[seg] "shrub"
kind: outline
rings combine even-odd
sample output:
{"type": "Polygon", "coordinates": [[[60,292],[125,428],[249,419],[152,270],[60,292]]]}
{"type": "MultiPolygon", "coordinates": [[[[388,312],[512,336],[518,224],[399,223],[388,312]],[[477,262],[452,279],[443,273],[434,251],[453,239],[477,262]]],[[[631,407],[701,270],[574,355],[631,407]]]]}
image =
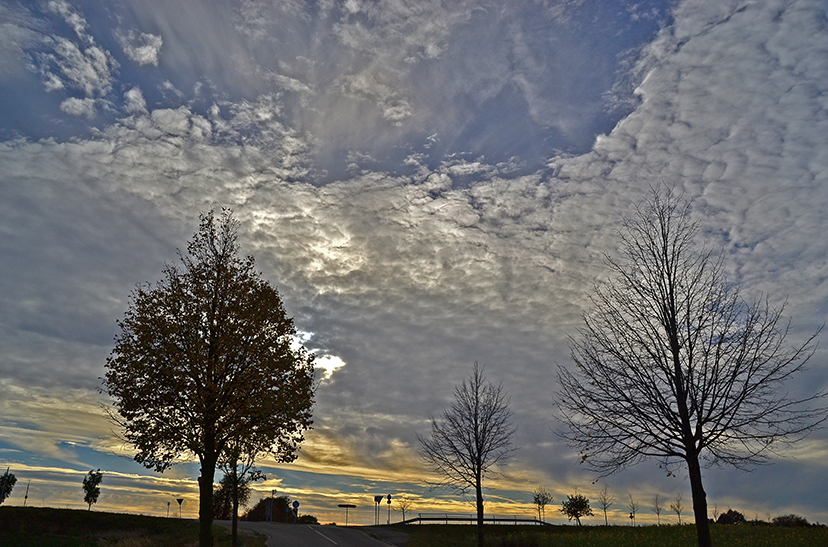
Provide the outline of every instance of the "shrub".
{"type": "Polygon", "coordinates": [[[788,515],[784,515],[778,516],[773,518],[772,523],[774,526],[791,527],[806,527],[810,525],[806,518],[795,514],[790,514],[788,515]]]}
{"type": "Polygon", "coordinates": [[[725,513],[721,514],[716,522],[719,524],[744,524],[746,520],[743,514],[737,511],[729,509],[725,513]]]}

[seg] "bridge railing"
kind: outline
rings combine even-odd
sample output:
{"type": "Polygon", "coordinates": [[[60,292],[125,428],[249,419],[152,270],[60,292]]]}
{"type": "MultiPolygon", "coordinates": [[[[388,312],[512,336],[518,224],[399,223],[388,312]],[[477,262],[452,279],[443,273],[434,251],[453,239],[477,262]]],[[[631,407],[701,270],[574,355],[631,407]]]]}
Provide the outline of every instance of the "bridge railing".
{"type": "MultiPolygon", "coordinates": [[[[418,513],[418,515],[400,522],[399,524],[408,524],[439,523],[447,524],[452,523],[461,523],[474,524],[478,521],[476,514],[429,513],[418,513]]],[[[485,523],[500,524],[528,524],[547,525],[549,524],[534,517],[524,517],[513,515],[504,516],[490,515],[483,518],[485,523]]]]}

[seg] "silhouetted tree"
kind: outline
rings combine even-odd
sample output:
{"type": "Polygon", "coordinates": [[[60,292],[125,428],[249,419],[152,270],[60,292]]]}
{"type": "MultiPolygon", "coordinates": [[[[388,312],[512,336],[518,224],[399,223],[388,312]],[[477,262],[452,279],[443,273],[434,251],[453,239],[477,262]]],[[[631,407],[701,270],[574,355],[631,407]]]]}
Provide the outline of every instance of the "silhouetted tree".
{"type": "Polygon", "coordinates": [[[200,547],[212,546],[213,486],[216,467],[233,441],[255,434],[257,439],[267,439],[267,451],[281,463],[294,460],[305,429],[310,428],[313,399],[313,359],[304,348],[294,346],[296,331],[292,320],[286,313],[279,293],[255,271],[253,257],[239,257],[238,223],[226,209],[218,220],[212,211],[201,216],[199,229],[189,243],[186,255],[179,251],[180,265],[168,265],[163,269],[164,278],[155,285],[138,286],[132,293],[130,305],[119,325],[120,331],[106,366],[104,389],[113,399],[112,418],[122,427],[124,439],[138,450],[134,460],[161,473],[182,457],[198,458],[200,463],[199,492],[200,547]]]}
{"type": "Polygon", "coordinates": [[[0,504],[2,504],[10,495],[17,480],[16,476],[7,468],[6,472],[0,477],[0,504]]]}
{"type": "Polygon", "coordinates": [[[722,513],[716,521],[719,524],[743,524],[747,521],[742,513],[729,508],[725,513],[722,513]]]}
{"type": "Polygon", "coordinates": [[[653,508],[657,516],[657,524],[660,525],[660,514],[664,508],[664,504],[660,497],[660,496],[657,492],[653,498],[653,508]]]}
{"type": "Polygon", "coordinates": [[[100,485],[102,482],[102,476],[103,474],[99,468],[97,471],[90,471],[83,479],[84,500],[88,505],[88,510],[91,510],[91,505],[97,503],[100,493],[100,485]]]}
{"type": "Polygon", "coordinates": [[[639,504],[635,500],[631,493],[629,496],[629,500],[627,504],[627,508],[628,508],[630,512],[630,517],[631,523],[634,527],[636,524],[636,516],[639,508],[639,504]]]}
{"type": "Polygon", "coordinates": [[[615,498],[608,493],[608,488],[605,484],[603,488],[599,493],[598,498],[598,502],[603,511],[605,518],[605,526],[608,526],[607,509],[611,507],[615,500],[615,498]]]}
{"type": "Polygon", "coordinates": [[[234,515],[234,509],[238,516],[238,508],[247,504],[252,491],[250,485],[253,480],[258,478],[259,473],[257,469],[253,477],[245,476],[236,479],[229,473],[224,474],[222,478],[214,489],[213,499],[214,513],[214,518],[218,520],[232,520],[234,515]],[[234,500],[234,487],[236,492],[234,500]]]}
{"type": "Polygon", "coordinates": [[[729,464],[741,468],[765,462],[777,443],[794,443],[826,419],[826,408],[812,405],[826,395],[822,392],[801,399],[789,398],[783,384],[801,370],[814,351],[816,332],[803,345],[787,346],[788,323],[782,320],[782,308],[773,309],[767,301],[748,303],[741,298],[738,286],[726,281],[723,261],[696,247],[698,224],[690,220],[690,208],[667,190],[665,197],[655,188],[651,199],[638,207],[636,216],[623,220],[620,260],[605,257],[614,279],[595,286],[591,311],[585,315],[578,340],[570,339],[571,354],[577,366],[575,373],[559,366],[559,412],[569,431],[563,434],[582,454],[589,466],[604,476],[653,457],[669,467],[688,466],[699,546],[711,546],[700,461],[729,464]]]}
{"type": "Polygon", "coordinates": [[[676,513],[678,518],[678,524],[681,525],[681,513],[683,510],[682,498],[682,494],[680,492],[674,500],[670,505],[670,509],[676,513]]]}
{"type": "Polygon", "coordinates": [[[580,527],[582,524],[579,518],[586,516],[592,516],[593,512],[589,504],[589,499],[583,495],[577,493],[573,495],[568,495],[568,499],[563,501],[560,511],[568,517],[570,521],[574,518],[580,527]]]}
{"type": "Polygon", "coordinates": [[[545,506],[553,501],[553,496],[543,487],[538,487],[533,493],[533,503],[537,506],[538,514],[538,519],[544,522],[545,520],[545,506]]]}
{"type": "Polygon", "coordinates": [[[224,473],[228,485],[231,509],[230,514],[231,522],[231,543],[233,547],[238,546],[238,532],[239,506],[247,503],[250,490],[249,483],[267,479],[264,474],[253,466],[260,453],[266,451],[269,440],[265,438],[259,438],[256,424],[250,424],[247,436],[230,440],[226,449],[218,464],[224,473]]]}
{"type": "Polygon", "coordinates": [[[402,518],[404,522],[406,519],[406,512],[410,511],[413,507],[413,500],[406,494],[401,494],[396,497],[397,510],[402,513],[403,517],[402,518]]]}
{"type": "Polygon", "coordinates": [[[473,489],[476,495],[478,546],[483,547],[484,537],[484,502],[482,494],[483,481],[492,468],[509,457],[514,451],[511,438],[516,429],[511,423],[512,413],[501,385],[494,385],[486,380],[476,361],[472,373],[460,386],[456,386],[454,391],[455,401],[443,414],[440,420],[431,417],[431,439],[426,439],[417,435],[420,445],[420,455],[431,468],[433,472],[441,477],[440,485],[449,486],[463,493],[473,489]]]}

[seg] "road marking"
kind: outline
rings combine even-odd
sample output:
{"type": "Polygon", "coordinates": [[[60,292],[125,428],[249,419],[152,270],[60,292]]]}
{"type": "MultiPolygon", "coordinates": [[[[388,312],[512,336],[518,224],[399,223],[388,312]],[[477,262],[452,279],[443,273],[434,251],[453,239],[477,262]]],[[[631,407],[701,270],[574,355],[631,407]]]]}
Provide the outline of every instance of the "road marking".
{"type": "Polygon", "coordinates": [[[315,528],[309,525],[307,527],[309,528],[330,542],[335,545],[339,545],[335,541],[320,532],[315,528]]]}

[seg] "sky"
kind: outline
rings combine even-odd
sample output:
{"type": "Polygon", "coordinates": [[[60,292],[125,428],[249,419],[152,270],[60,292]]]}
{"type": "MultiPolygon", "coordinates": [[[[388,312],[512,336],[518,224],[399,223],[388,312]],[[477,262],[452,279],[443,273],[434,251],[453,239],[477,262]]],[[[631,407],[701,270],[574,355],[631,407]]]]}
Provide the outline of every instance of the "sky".
{"type": "MultiPolygon", "coordinates": [[[[555,369],[573,366],[566,336],[575,336],[595,282],[607,278],[603,254],[617,252],[619,221],[657,185],[670,185],[690,200],[705,246],[723,251],[729,278],[749,300],[766,297],[792,318],[790,341],[799,343],[826,321],[828,289],[828,2],[811,0],[590,1],[236,0],[0,1],[0,467],[11,467],[19,482],[6,504],[84,508],[81,480],[91,468],[105,471],[98,509],[161,515],[180,497],[185,518],[197,516],[197,463],[183,463],[160,475],[134,462],[103,413],[100,376],[135,284],[156,281],[197,229],[199,212],[229,206],[240,223],[239,244],[281,296],[320,366],[314,424],[295,463],[261,462],[269,480],[256,485],[255,497],[286,494],[323,522],[345,522],[338,503],[354,503],[348,522],[373,523],[373,495],[410,495],[416,512],[473,513],[473,500],[428,486],[429,474],[417,455],[417,435],[429,434],[429,417],[439,415],[476,360],[511,399],[518,451],[483,490],[489,514],[532,516],[532,490],[542,485],[555,496],[547,520],[567,522],[554,508],[575,490],[594,498],[605,484],[616,499],[609,519],[625,525],[630,494],[641,506],[638,523],[655,523],[651,499],[685,497],[684,521],[691,519],[689,481],[647,462],[598,482],[555,432],[555,369]]],[[[828,523],[828,434],[821,430],[750,473],[719,466],[703,471],[711,511],[733,508],[754,519],[794,513],[828,523]]],[[[796,396],[828,388],[825,334],[807,372],[786,386],[796,396]]]]}

